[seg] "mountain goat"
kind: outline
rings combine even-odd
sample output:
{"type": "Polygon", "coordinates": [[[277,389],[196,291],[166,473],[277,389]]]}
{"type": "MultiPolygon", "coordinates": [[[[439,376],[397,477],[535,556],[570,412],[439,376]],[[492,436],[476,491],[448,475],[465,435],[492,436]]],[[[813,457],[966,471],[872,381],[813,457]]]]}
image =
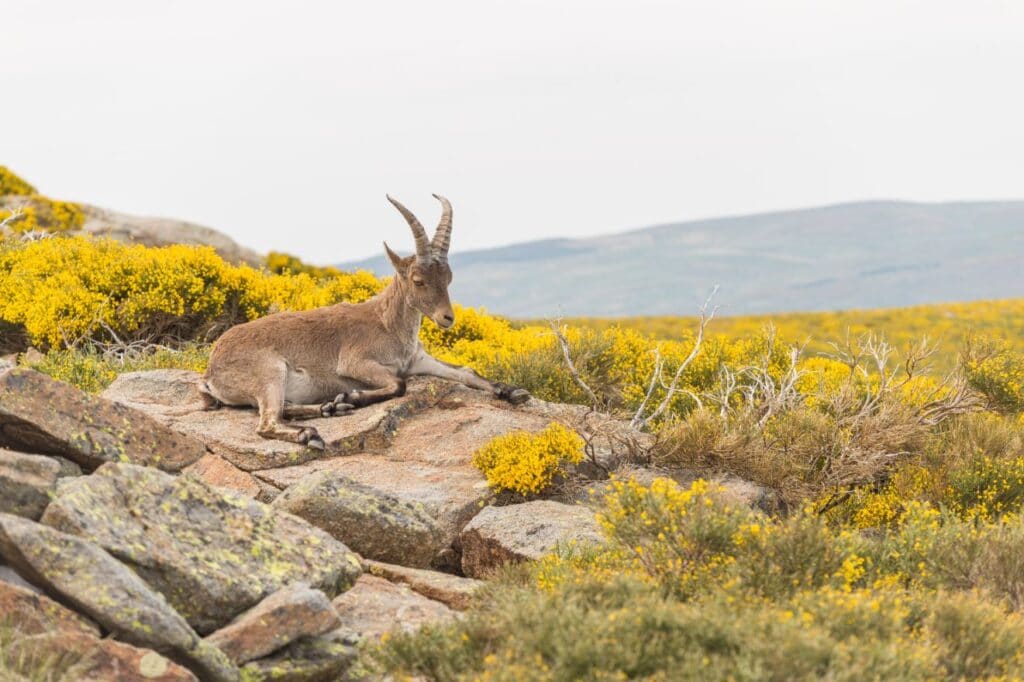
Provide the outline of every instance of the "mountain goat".
{"type": "Polygon", "coordinates": [[[421,375],[436,376],[489,392],[515,405],[531,398],[527,390],[486,380],[471,369],[448,364],[428,355],[418,338],[423,315],[443,328],[450,328],[456,320],[447,289],[453,277],[447,261],[452,225],[452,206],[446,198],[433,195],[442,205],[442,215],[432,242],[418,219],[398,201],[387,197],[407,221],[415,239],[416,255],[402,258],[384,244],[385,251],[396,273],[384,291],[360,304],[342,303],[302,312],[281,312],[230,328],[217,342],[211,355],[203,386],[208,408],[224,405],[258,407],[259,413],[258,434],[264,438],[284,440],[322,449],[325,443],[314,428],[287,424],[283,420],[336,416],[349,410],[404,395],[407,377],[421,375]]]}

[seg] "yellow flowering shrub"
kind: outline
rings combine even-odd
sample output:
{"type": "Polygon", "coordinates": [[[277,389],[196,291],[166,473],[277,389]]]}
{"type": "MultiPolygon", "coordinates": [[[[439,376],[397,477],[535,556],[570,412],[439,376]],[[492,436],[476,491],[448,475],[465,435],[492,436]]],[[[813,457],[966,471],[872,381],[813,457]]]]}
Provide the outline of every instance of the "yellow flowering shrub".
{"type": "Polygon", "coordinates": [[[36,188],[15,174],[7,167],[0,165],[0,196],[9,195],[31,195],[36,194],[36,188]]]}
{"type": "Polygon", "coordinates": [[[578,434],[561,424],[553,422],[541,432],[534,434],[523,431],[515,431],[496,437],[475,452],[472,459],[473,463],[485,476],[491,488],[497,491],[508,490],[525,496],[539,494],[547,488],[567,463],[577,463],[582,462],[584,442],[578,434]]]}
{"type": "Polygon", "coordinates": [[[0,245],[0,288],[6,295],[0,299],[0,320],[23,326],[32,342],[43,347],[61,347],[89,337],[109,338],[110,329],[121,339],[172,340],[202,339],[206,333],[280,309],[307,309],[342,301],[363,301],[380,289],[380,282],[367,273],[344,274],[318,282],[307,274],[273,275],[245,266],[229,266],[211,248],[179,245],[156,248],[78,237],[0,245]]]}
{"type": "MultiPolygon", "coordinates": [[[[54,200],[37,195],[32,195],[17,203],[21,210],[20,216],[9,224],[8,228],[15,233],[22,233],[36,231],[58,233],[76,230],[82,227],[85,217],[80,207],[74,203],[54,200]]],[[[14,214],[14,208],[0,208],[0,222],[14,214]]]]}
{"type": "Polygon", "coordinates": [[[983,393],[996,405],[1005,410],[1016,412],[1024,412],[1024,353],[1011,348],[1006,340],[988,340],[976,341],[966,363],[968,376],[973,386],[983,393]]]}

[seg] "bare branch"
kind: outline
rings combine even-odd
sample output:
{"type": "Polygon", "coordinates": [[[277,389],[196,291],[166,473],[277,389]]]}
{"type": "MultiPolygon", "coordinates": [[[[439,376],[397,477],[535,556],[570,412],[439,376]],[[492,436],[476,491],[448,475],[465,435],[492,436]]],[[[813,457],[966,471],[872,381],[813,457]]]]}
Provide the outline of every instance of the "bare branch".
{"type": "MultiPolygon", "coordinates": [[[[647,404],[647,399],[651,393],[650,388],[645,399],[632,418],[630,423],[633,428],[642,429],[647,428],[651,422],[659,417],[669,408],[676,394],[679,381],[683,373],[698,355],[702,344],[706,327],[714,317],[719,308],[715,307],[708,313],[708,308],[712,299],[720,288],[717,284],[702,304],[699,315],[696,338],[693,347],[688,355],[677,368],[662,400],[652,413],[648,415],[643,414],[647,404]]],[[[655,380],[661,381],[661,366],[659,365],[652,380],[652,387],[655,380]]]]}
{"type": "Polygon", "coordinates": [[[587,395],[591,401],[591,405],[595,410],[600,402],[592,389],[588,386],[579,373],[572,359],[568,341],[564,333],[560,318],[556,320],[549,320],[550,327],[560,346],[565,364],[575,382],[587,395]]]}

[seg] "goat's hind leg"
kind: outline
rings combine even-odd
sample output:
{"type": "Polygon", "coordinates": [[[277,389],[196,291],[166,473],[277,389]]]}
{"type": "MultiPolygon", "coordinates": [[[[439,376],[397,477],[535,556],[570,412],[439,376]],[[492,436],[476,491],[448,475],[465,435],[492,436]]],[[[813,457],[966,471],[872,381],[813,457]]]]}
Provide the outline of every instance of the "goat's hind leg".
{"type": "Polygon", "coordinates": [[[320,404],[297,404],[288,402],[284,402],[283,415],[286,419],[306,419],[323,418],[335,416],[339,416],[352,409],[353,405],[340,401],[340,395],[338,399],[320,404]]]}
{"type": "MultiPolygon", "coordinates": [[[[263,382],[260,394],[256,397],[259,411],[259,423],[256,432],[263,438],[280,440],[297,443],[321,450],[325,449],[325,443],[315,428],[289,425],[282,422],[286,414],[284,396],[287,368],[282,362],[280,370],[263,382]]],[[[320,406],[307,406],[317,408],[316,416],[320,416],[320,406]]]]}

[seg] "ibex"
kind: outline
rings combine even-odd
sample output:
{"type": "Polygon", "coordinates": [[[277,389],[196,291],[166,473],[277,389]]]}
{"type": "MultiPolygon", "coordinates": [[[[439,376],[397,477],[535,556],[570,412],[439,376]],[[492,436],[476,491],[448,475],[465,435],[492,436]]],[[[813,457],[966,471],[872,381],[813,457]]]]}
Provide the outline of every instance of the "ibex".
{"type": "Polygon", "coordinates": [[[343,303],[302,312],[281,312],[233,327],[218,340],[211,355],[203,387],[208,408],[224,405],[258,407],[259,413],[258,434],[264,438],[284,440],[322,449],[325,443],[314,428],[287,424],[283,420],[328,417],[405,394],[407,377],[419,375],[436,376],[489,392],[513,404],[521,404],[531,397],[526,390],[485,379],[471,369],[448,364],[429,355],[418,339],[423,315],[445,329],[456,322],[447,289],[453,277],[447,261],[452,225],[452,206],[446,198],[433,195],[442,205],[442,214],[432,242],[418,219],[398,201],[387,197],[407,221],[415,239],[416,256],[400,257],[384,242],[385,251],[395,270],[395,275],[383,292],[360,304],[343,303]]]}

